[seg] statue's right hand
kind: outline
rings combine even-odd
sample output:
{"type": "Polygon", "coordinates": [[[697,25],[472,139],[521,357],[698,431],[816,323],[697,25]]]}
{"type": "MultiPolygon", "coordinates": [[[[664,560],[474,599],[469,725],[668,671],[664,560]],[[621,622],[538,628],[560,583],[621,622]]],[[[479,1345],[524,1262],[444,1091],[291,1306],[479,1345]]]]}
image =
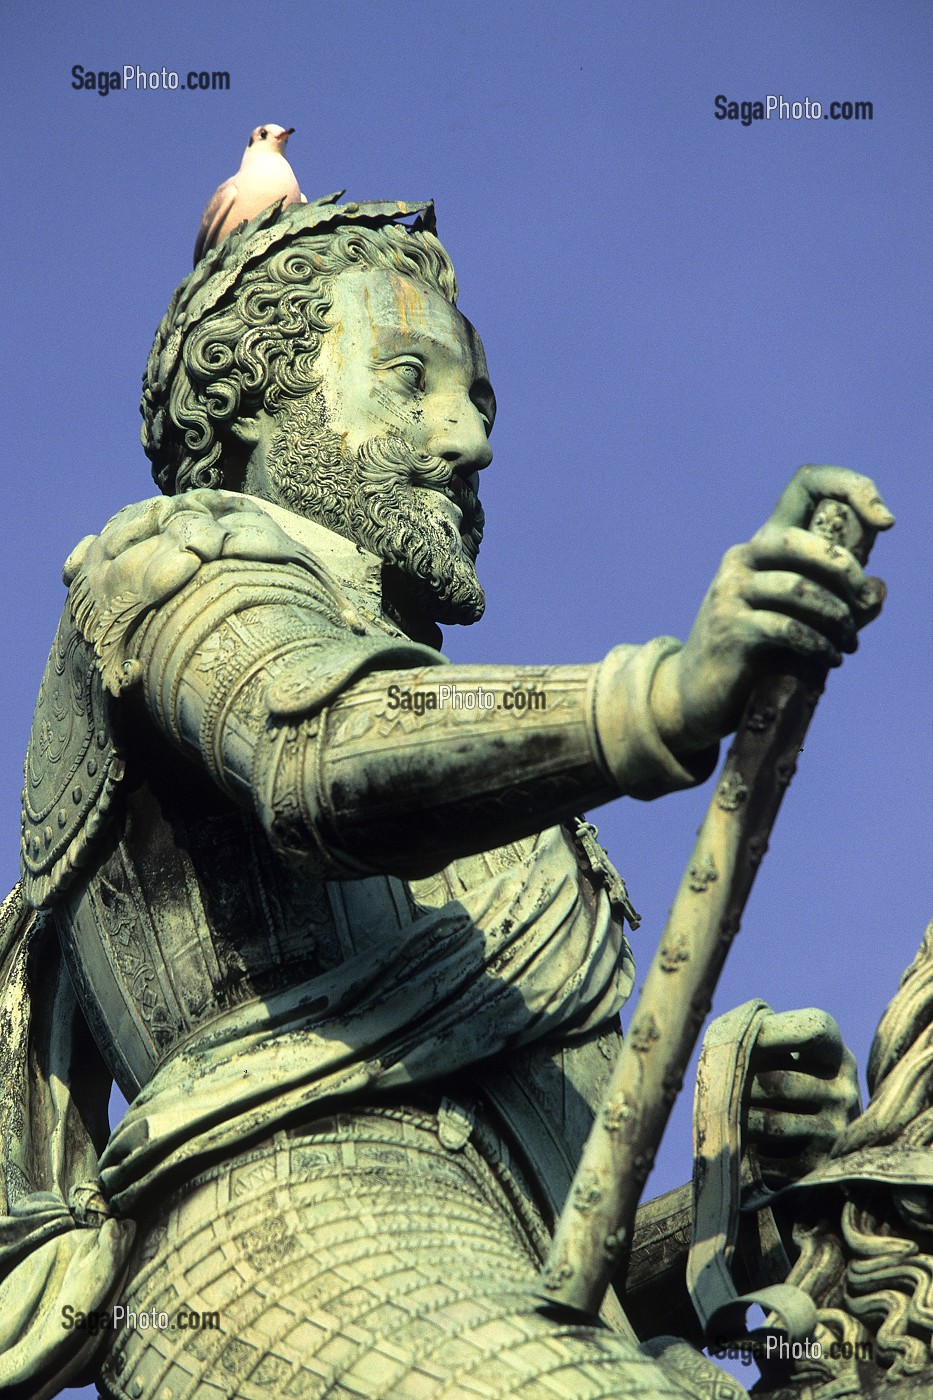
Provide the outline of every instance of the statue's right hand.
{"type": "Polygon", "coordinates": [[[650,700],[660,734],[675,752],[698,750],[714,743],[736,728],[753,685],[781,651],[840,665],[842,653],[856,650],[858,630],[878,615],[886,592],[880,579],[868,578],[852,552],[806,529],[816,504],[825,497],[846,502],[871,533],[889,528],[894,520],[871,479],[836,466],[807,466],[797,471],[768,521],[748,542],[727,551],[698,613],[686,645],[659,665],[650,700]]]}

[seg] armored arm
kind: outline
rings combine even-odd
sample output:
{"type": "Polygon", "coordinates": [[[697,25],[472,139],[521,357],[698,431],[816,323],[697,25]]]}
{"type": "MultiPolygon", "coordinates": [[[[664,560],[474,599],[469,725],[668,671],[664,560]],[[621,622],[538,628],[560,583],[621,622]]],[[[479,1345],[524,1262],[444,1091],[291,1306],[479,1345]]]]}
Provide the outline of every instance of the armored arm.
{"type": "Polygon", "coordinates": [[[352,683],[311,719],[298,719],[299,743],[281,710],[262,737],[266,783],[258,794],[271,825],[288,804],[289,793],[304,793],[309,804],[299,819],[296,847],[301,848],[310,829],[346,873],[365,874],[377,867],[415,878],[459,856],[514,840],[625,793],[647,797],[696,781],[660,743],[649,715],[647,697],[654,668],[674,644],[662,638],[644,647],[619,647],[600,665],[525,667],[471,665],[376,669],[352,683]]]}
{"type": "Polygon", "coordinates": [[[84,544],[69,563],[73,617],[95,649],[105,686],[134,693],[161,731],[180,749],[200,761],[232,799],[256,809],[274,846],[286,859],[320,874],[362,876],[379,870],[411,876],[437,869],[453,857],[501,844],[625,793],[647,798],[697,781],[711,771],[716,750],[690,756],[685,768],[658,736],[648,701],[654,669],[679,643],[663,637],[643,647],[618,647],[599,665],[551,667],[450,666],[438,652],[392,633],[375,616],[363,617],[332,578],[260,509],[228,493],[196,492],[173,501],[154,501],[121,513],[100,537],[84,544]]]}

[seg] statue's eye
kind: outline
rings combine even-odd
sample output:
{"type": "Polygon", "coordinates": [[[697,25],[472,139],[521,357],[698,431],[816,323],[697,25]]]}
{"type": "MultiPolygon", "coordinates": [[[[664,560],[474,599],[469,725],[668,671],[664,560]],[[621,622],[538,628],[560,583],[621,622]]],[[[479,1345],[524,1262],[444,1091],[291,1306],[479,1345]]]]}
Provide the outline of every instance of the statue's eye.
{"type": "Polygon", "coordinates": [[[424,367],[419,360],[410,359],[396,362],[392,367],[405,385],[413,390],[421,390],[424,386],[424,367]]]}

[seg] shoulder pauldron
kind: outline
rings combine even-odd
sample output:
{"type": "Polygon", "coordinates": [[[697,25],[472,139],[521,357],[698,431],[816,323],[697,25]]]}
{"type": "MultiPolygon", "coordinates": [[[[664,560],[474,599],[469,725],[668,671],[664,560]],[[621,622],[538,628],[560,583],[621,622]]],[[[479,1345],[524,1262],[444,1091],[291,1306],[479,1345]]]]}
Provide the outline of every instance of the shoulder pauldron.
{"type": "Polygon", "coordinates": [[[105,690],[92,648],[80,635],[67,607],[61,619],[41,684],[26,757],[22,815],[21,860],[24,893],[29,903],[37,908],[52,904],[87,859],[88,853],[107,816],[124,769],[116,703],[105,690]]]}
{"type": "Polygon", "coordinates": [[[132,660],[130,642],[140,623],[187,587],[204,565],[222,560],[295,565],[293,577],[305,580],[309,597],[346,632],[361,633],[365,628],[336,582],[262,511],[232,493],[200,491],[172,499],[158,498],[125,508],[97,535],[83,540],[67,561],[63,575],[70,592],[41,685],[27,751],[22,818],[21,861],[25,898],[35,907],[52,905],[87,860],[109,815],[125,766],[120,736],[120,707],[115,697],[140,678],[139,662],[132,660]]]}

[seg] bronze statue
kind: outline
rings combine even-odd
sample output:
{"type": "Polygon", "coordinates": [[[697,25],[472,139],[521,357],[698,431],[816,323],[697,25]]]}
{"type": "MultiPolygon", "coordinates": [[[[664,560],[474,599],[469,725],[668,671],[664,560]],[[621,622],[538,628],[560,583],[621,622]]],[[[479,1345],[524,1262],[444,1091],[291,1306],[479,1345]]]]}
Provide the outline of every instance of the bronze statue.
{"type": "MultiPolygon", "coordinates": [[[[23,794],[22,883],[2,914],[5,1194],[0,1222],[0,1377],[15,1394],[49,1397],[75,1377],[98,1376],[103,1395],[164,1400],[213,1396],[740,1396],[742,1388],[671,1332],[699,1342],[682,1278],[690,1218],[682,1197],[644,1210],[624,1303],[609,1295],[598,1322],[542,1306],[537,1274],[619,1042],[618,1015],[635,977],[623,924],[637,921],[624,885],[578,813],[623,795],[650,798],[706,780],[755,680],[777,652],[839,663],[884,597],[851,552],[804,529],[818,500],[841,499],[870,531],[893,523],[871,481],[833,466],[801,469],[762,530],[724,557],[686,645],[666,636],[575,667],[450,666],[440,652],[439,623],[474,623],[484,610],[475,564],[483,529],[478,476],[490,463],[495,402],[480,338],[456,307],[457,283],[427,205],[338,203],[335,197],[267,212],[208,252],[177,290],[156,338],[143,384],[143,441],[162,495],[127,507],[66,561],[67,601],[37,705],[23,794]],[[112,1078],[131,1104],[111,1134],[105,1109],[112,1078]]],[[[821,1166],[858,1107],[851,1059],[829,1018],[762,1011],[743,1122],[769,1185],[787,1187],[821,1166]]]]}

